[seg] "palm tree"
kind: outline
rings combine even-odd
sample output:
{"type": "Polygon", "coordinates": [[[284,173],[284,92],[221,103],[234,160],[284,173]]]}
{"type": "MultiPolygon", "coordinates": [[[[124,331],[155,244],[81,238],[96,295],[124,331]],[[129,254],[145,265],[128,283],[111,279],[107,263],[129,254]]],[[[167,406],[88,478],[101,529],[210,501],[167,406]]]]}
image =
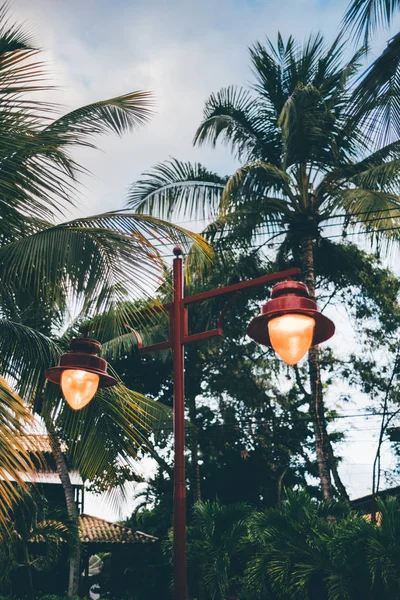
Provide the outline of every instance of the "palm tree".
{"type": "MultiPolygon", "coordinates": [[[[339,38],[328,48],[320,35],[311,36],[302,48],[290,37],[285,45],[279,34],[277,46],[257,44],[250,50],[255,82],[250,90],[228,87],[210,96],[206,103],[203,120],[195,135],[194,144],[209,142],[213,145],[220,141],[228,145],[243,164],[230,178],[219,177],[201,166],[173,160],[157,166],[132,187],[129,204],[134,209],[168,218],[184,212],[187,216],[216,219],[206,231],[212,239],[225,239],[228,245],[250,243],[258,239],[262,247],[267,243],[265,234],[283,240],[277,257],[291,255],[301,268],[312,299],[316,294],[314,252],[334,251],[334,244],[327,244],[321,234],[324,221],[345,215],[344,224],[369,231],[376,241],[378,229],[386,231],[399,226],[400,198],[398,194],[400,141],[382,145],[379,127],[386,128],[385,115],[377,120],[381,101],[366,105],[361,94],[363,82],[354,87],[361,74],[359,62],[364,50],[359,50],[348,63],[343,60],[344,45],[339,38]],[[373,123],[376,133],[370,134],[373,123]]],[[[307,394],[314,428],[316,452],[323,495],[329,499],[333,493],[331,473],[340,492],[346,498],[346,492],[339,478],[325,422],[318,346],[309,351],[310,390],[307,394]]],[[[387,231],[387,235],[395,238],[396,232],[387,231]]]]}
{"type": "MultiPolygon", "coordinates": [[[[44,370],[55,362],[65,346],[53,336],[67,326],[71,310],[84,319],[101,312],[107,312],[115,337],[125,333],[130,314],[124,309],[127,300],[149,296],[162,279],[164,272],[163,246],[172,243],[187,246],[195,240],[204,250],[205,246],[200,238],[168,223],[126,211],[120,211],[60,222],[68,208],[76,204],[79,175],[83,168],[72,158],[71,149],[79,147],[95,147],[94,138],[100,134],[110,132],[121,134],[144,124],[151,116],[151,94],[139,91],[91,104],[55,118],[56,106],[34,99],[34,93],[48,93],[43,66],[38,60],[38,51],[20,26],[10,23],[5,5],[0,10],[0,205],[0,348],[2,375],[0,382],[0,521],[6,519],[7,511],[18,492],[11,479],[23,484],[19,473],[31,467],[24,427],[31,418],[31,401],[36,412],[44,416],[56,454],[57,465],[64,486],[70,517],[77,517],[68,474],[59,439],[63,413],[56,409],[60,394],[49,386],[45,389],[44,370]]],[[[149,423],[148,403],[121,385],[113,392],[100,395],[97,412],[103,407],[103,419],[97,414],[97,434],[107,429],[111,446],[117,441],[126,449],[132,441],[136,450],[149,423]],[[113,433],[111,424],[120,426],[119,434],[113,433]]],[[[91,449],[92,462],[86,470],[99,473],[100,468],[113,468],[105,459],[116,456],[116,449],[99,452],[99,437],[95,445],[93,431],[85,440],[91,449]]],[[[81,433],[82,420],[70,417],[66,435],[73,440],[81,433]]],[[[79,563],[69,593],[75,593],[79,563]]]]}

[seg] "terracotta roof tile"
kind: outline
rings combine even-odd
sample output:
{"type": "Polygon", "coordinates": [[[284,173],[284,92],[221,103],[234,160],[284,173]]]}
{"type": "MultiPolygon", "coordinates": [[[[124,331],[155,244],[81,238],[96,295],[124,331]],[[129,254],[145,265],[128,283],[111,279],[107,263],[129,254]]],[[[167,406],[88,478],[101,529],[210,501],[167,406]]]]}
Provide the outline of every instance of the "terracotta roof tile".
{"type": "Polygon", "coordinates": [[[124,544],[143,543],[156,542],[157,538],[138,531],[134,531],[129,528],[119,524],[106,521],[102,519],[88,515],[84,514],[79,516],[80,522],[79,526],[80,532],[80,538],[82,543],[120,543],[124,544]]]}

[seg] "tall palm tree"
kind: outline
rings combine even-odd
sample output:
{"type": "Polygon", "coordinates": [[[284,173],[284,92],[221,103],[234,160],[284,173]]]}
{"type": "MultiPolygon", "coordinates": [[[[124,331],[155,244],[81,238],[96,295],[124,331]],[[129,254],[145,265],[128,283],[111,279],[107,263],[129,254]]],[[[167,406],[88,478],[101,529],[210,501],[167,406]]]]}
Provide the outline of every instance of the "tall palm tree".
{"type": "MultiPolygon", "coordinates": [[[[219,177],[200,165],[193,165],[173,159],[156,167],[133,185],[130,195],[130,208],[168,218],[184,213],[194,219],[212,216],[215,220],[206,231],[212,239],[225,239],[228,245],[250,243],[255,240],[265,243],[266,235],[282,240],[280,255],[291,254],[302,269],[302,275],[313,299],[316,294],[314,252],[334,251],[334,245],[326,243],[322,235],[324,221],[343,215],[345,225],[369,231],[376,241],[378,228],[384,231],[400,225],[399,167],[400,145],[398,139],[383,146],[378,127],[386,128],[385,115],[378,120],[380,101],[366,105],[361,96],[363,81],[353,88],[361,74],[359,61],[363,54],[361,49],[348,63],[343,60],[344,45],[339,38],[328,48],[321,35],[311,36],[302,48],[291,36],[286,43],[279,34],[277,46],[257,44],[250,50],[255,82],[249,90],[230,87],[210,96],[206,103],[203,120],[195,135],[194,144],[223,142],[243,164],[230,178],[219,177]]],[[[340,480],[326,428],[318,346],[309,351],[310,390],[307,394],[314,428],[316,452],[323,495],[329,499],[333,493],[331,473],[341,494],[347,496],[340,480]]],[[[396,231],[386,231],[394,239],[396,231]]]]}
{"type": "MultiPolygon", "coordinates": [[[[38,51],[22,28],[9,21],[7,8],[3,5],[0,9],[0,344],[1,366],[0,397],[0,521],[6,519],[7,510],[18,492],[11,479],[23,484],[19,473],[32,466],[25,436],[26,423],[31,419],[31,401],[34,400],[34,409],[45,417],[55,451],[60,448],[60,425],[50,417],[56,414],[60,420],[63,413],[56,409],[60,393],[45,387],[44,370],[55,362],[65,347],[53,336],[65,328],[71,311],[87,318],[99,312],[107,312],[115,335],[125,333],[129,315],[125,309],[126,301],[150,295],[164,275],[163,245],[174,243],[187,247],[195,240],[204,250],[205,246],[200,238],[170,224],[127,211],[118,211],[60,223],[69,208],[77,204],[79,176],[83,169],[73,158],[71,152],[76,147],[95,147],[95,136],[109,132],[122,134],[144,124],[151,116],[151,95],[142,90],[91,104],[56,118],[57,106],[35,99],[35,93],[49,93],[44,66],[38,59],[38,51]]],[[[121,385],[110,394],[100,395],[97,411],[109,416],[96,421],[97,433],[118,424],[121,433],[108,436],[108,441],[120,439],[125,448],[134,441],[139,445],[143,435],[139,428],[148,425],[148,406],[121,385]]],[[[99,440],[93,444],[94,432],[87,434],[86,444],[91,444],[92,461],[87,470],[98,471],[115,452],[99,452],[99,440]]],[[[56,453],[57,464],[65,489],[70,516],[76,518],[76,511],[63,453],[56,453]]],[[[68,433],[72,439],[82,432],[80,419],[70,419],[68,433]]],[[[77,564],[70,594],[74,593],[79,568],[77,564]]]]}

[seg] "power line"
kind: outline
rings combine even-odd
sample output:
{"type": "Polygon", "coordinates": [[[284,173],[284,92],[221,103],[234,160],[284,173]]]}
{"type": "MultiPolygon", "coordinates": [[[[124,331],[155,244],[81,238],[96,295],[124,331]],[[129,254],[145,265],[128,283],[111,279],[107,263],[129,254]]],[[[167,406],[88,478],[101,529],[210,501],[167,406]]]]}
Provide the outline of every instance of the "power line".
{"type": "MultiPolygon", "coordinates": [[[[351,223],[351,227],[358,225],[364,225],[368,223],[373,223],[382,221],[386,221],[389,217],[384,216],[375,218],[362,220],[356,220],[351,223]]],[[[255,228],[253,235],[260,235],[273,232],[264,224],[255,228]]],[[[319,229],[327,229],[333,227],[344,227],[344,223],[336,223],[332,224],[323,224],[319,225],[319,229]]],[[[230,226],[222,229],[220,233],[223,234],[236,231],[235,227],[230,226]]],[[[246,237],[248,233],[238,231],[233,237],[246,237]]],[[[291,232],[287,229],[283,229],[281,232],[277,232],[273,235],[283,235],[291,232]]],[[[347,235],[357,235],[361,233],[369,234],[370,232],[356,232],[352,233],[346,233],[344,237],[347,235]]],[[[160,238],[157,236],[151,236],[147,239],[152,240],[156,240],[160,238]]],[[[394,217],[400,219],[400,207],[399,210],[399,214],[394,217]]],[[[171,224],[178,225],[183,223],[176,222],[171,224]]],[[[393,227],[393,229],[400,229],[400,225],[399,227],[393,227]]],[[[371,214],[369,211],[364,214],[371,214]]],[[[384,211],[375,211],[379,213],[384,211]]],[[[385,229],[381,229],[380,231],[385,231],[385,229]]],[[[390,211],[394,209],[386,209],[390,211]]],[[[339,217],[331,217],[335,219],[339,217]]]]}
{"type": "MultiPolygon", "coordinates": [[[[279,414],[275,420],[269,419],[259,419],[252,417],[251,421],[237,420],[233,423],[212,423],[208,427],[224,428],[228,430],[231,429],[241,431],[239,429],[255,427],[261,425],[280,425],[279,421],[280,417],[279,414]]],[[[361,418],[380,417],[384,414],[387,416],[395,416],[399,414],[397,412],[389,413],[376,412],[372,414],[368,413],[348,415],[337,415],[327,419],[328,424],[333,423],[338,419],[350,419],[361,418]]],[[[295,425],[298,421],[311,422],[311,416],[306,413],[299,415],[284,423],[285,426],[295,425]]],[[[371,427],[363,429],[357,429],[350,431],[353,433],[360,431],[372,431],[371,427]]],[[[173,426],[170,426],[161,428],[165,431],[173,430],[173,426]]],[[[186,430],[190,432],[190,427],[186,430]]],[[[379,431],[379,427],[375,431],[379,431]]]]}
{"type": "MultiPolygon", "coordinates": [[[[396,217],[400,217],[400,204],[398,208],[385,208],[373,210],[366,211],[362,211],[358,212],[355,216],[374,214],[378,213],[393,212],[399,212],[399,215],[395,215],[396,217]]],[[[198,223],[202,222],[211,224],[216,221],[211,217],[206,218],[195,218],[189,219],[182,221],[177,221],[173,224],[178,225],[182,225],[190,223],[198,223]]],[[[323,219],[326,220],[341,218],[347,218],[350,216],[344,213],[342,214],[336,214],[329,215],[323,219]]],[[[259,215],[261,211],[248,211],[242,216],[249,215],[259,215]]],[[[358,221],[361,223],[362,221],[358,221]]]]}
{"type": "MultiPolygon", "coordinates": [[[[341,238],[345,239],[350,236],[360,236],[364,235],[371,236],[371,235],[391,231],[400,231],[400,226],[396,227],[390,227],[378,229],[372,229],[368,231],[363,231],[347,232],[325,236],[321,239],[330,239],[341,238]]],[[[235,231],[235,229],[231,228],[220,233],[228,233],[225,237],[221,235],[216,241],[230,241],[247,237],[247,233],[242,233],[238,232],[234,235],[229,235],[229,230],[230,231],[235,231]]],[[[369,222],[373,222],[373,223],[388,219],[385,217],[363,221],[354,222],[351,226],[360,225],[364,225],[369,222]]],[[[166,247],[174,245],[176,242],[164,241],[166,242],[152,243],[152,247],[166,247]]],[[[260,228],[252,235],[257,236],[264,235],[272,232],[264,227],[260,228]]],[[[262,245],[266,245],[271,248],[272,247],[282,246],[280,242],[269,242],[267,241],[261,244],[262,245]]],[[[291,233],[287,229],[274,234],[271,239],[291,233]]],[[[320,226],[320,229],[326,229],[330,227],[344,226],[341,224],[335,224],[331,225],[324,225],[320,226]]],[[[254,242],[247,244],[247,248],[256,248],[260,247],[260,242],[258,244],[254,242]]],[[[149,241],[153,240],[159,240],[159,237],[152,236],[148,238],[149,241]]]]}
{"type": "MultiPolygon", "coordinates": [[[[362,232],[352,232],[344,234],[339,234],[329,235],[321,238],[325,240],[329,240],[337,238],[341,238],[344,240],[350,236],[359,236],[366,235],[370,236],[374,234],[378,234],[383,232],[394,231],[400,231],[400,227],[394,227],[390,228],[386,228],[378,229],[362,232]]],[[[255,248],[261,249],[262,246],[268,246],[268,248],[277,247],[283,245],[279,242],[270,242],[266,241],[265,243],[250,243],[246,245],[247,249],[255,248]]],[[[172,246],[176,243],[172,242],[167,242],[163,243],[157,244],[152,244],[153,247],[165,247],[172,246]]],[[[246,236],[232,236],[224,238],[221,238],[217,241],[225,240],[223,241],[231,241],[246,236]]],[[[278,235],[283,235],[289,232],[283,232],[278,235]]],[[[167,254],[164,256],[174,256],[172,253],[171,254],[167,254]]]]}

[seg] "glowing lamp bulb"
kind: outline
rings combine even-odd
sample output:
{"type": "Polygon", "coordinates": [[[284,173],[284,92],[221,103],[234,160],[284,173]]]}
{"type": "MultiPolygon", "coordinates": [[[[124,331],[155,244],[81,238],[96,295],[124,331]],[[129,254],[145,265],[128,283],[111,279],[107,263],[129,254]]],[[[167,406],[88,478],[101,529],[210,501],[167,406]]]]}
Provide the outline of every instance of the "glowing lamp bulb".
{"type": "Polygon", "coordinates": [[[61,388],[65,399],[73,410],[77,410],[81,409],[89,403],[96,393],[99,383],[99,375],[82,370],[74,369],[67,369],[62,372],[60,382],[61,388]]]}
{"type": "Polygon", "coordinates": [[[271,319],[268,323],[268,331],[271,344],[276,353],[281,357],[283,361],[290,365],[296,364],[307,352],[311,348],[314,333],[315,321],[313,318],[306,315],[296,314],[287,314],[271,319]]]}

